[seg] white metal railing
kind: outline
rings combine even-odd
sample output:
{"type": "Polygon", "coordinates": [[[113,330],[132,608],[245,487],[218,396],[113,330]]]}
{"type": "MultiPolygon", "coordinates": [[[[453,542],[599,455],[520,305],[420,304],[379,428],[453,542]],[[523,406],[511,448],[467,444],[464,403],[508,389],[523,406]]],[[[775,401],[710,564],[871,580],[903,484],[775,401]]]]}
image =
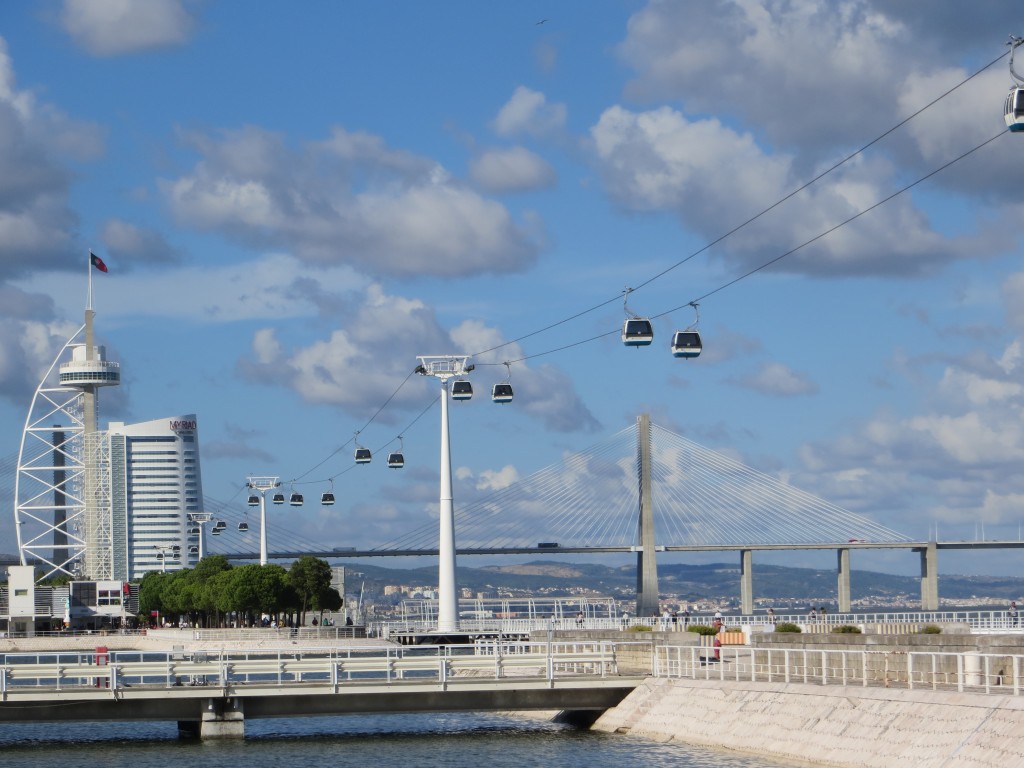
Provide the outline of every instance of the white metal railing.
{"type": "MultiPolygon", "coordinates": [[[[979,634],[995,632],[1024,633],[1024,617],[1011,618],[1005,610],[987,611],[915,611],[876,613],[777,614],[773,617],[764,613],[722,616],[725,626],[768,630],[777,623],[794,623],[812,632],[815,628],[825,632],[838,625],[878,625],[882,628],[901,626],[920,627],[929,624],[962,624],[979,634]]],[[[550,629],[561,631],[579,629],[605,631],[640,626],[666,631],[683,631],[693,625],[713,625],[714,613],[674,617],[640,617],[629,615],[617,618],[599,618],[585,617],[581,620],[575,617],[549,618],[459,619],[460,631],[522,636],[550,629]]],[[[403,633],[429,632],[437,626],[426,622],[400,620],[372,622],[367,625],[367,635],[387,639],[403,633]]]]}
{"type": "Polygon", "coordinates": [[[797,648],[661,646],[654,649],[653,673],[655,677],[762,682],[795,682],[825,685],[856,686],[996,693],[1019,696],[1024,686],[1024,655],[903,651],[853,650],[832,650],[797,648]]]}
{"type": "Polygon", "coordinates": [[[3,654],[0,659],[0,700],[7,701],[26,694],[94,689],[118,692],[130,687],[136,696],[139,689],[163,690],[191,686],[211,686],[243,692],[246,687],[279,687],[300,685],[332,688],[335,694],[348,685],[402,681],[451,683],[463,678],[498,679],[509,677],[542,679],[553,684],[555,680],[604,677],[617,674],[615,644],[607,642],[491,642],[472,645],[418,647],[385,646],[342,649],[302,648],[195,651],[174,650],[167,652],[131,651],[3,654]]]}

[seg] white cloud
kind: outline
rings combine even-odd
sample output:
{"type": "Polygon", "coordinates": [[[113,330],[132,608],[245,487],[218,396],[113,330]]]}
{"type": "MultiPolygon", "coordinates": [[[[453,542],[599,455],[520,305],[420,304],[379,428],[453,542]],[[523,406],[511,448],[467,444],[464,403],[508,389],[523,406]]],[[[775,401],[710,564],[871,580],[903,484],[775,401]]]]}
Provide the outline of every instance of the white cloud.
{"type": "Polygon", "coordinates": [[[548,103],[545,94],[519,85],[507,102],[500,109],[493,123],[493,128],[498,135],[508,137],[522,135],[542,136],[557,133],[564,128],[567,116],[567,108],[561,103],[548,103]]]}
{"type": "MultiPolygon", "coordinates": [[[[448,332],[439,324],[433,310],[420,300],[387,294],[379,285],[370,285],[357,303],[346,310],[344,327],[333,330],[324,338],[304,346],[286,347],[271,328],[260,330],[253,339],[253,355],[238,362],[239,372],[250,381],[291,388],[308,402],[335,405],[354,415],[364,416],[368,410],[379,407],[383,398],[395,393],[392,407],[378,417],[383,421],[399,419],[396,412],[423,408],[423,388],[414,387],[395,388],[409,375],[422,351],[444,349],[467,354],[505,344],[501,332],[475,320],[467,320],[448,332]]],[[[514,367],[513,385],[523,409],[553,431],[566,432],[595,430],[598,423],[579,397],[570,378],[552,365],[533,369],[521,363],[514,367]]],[[[473,380],[486,393],[493,382],[505,379],[506,369],[494,362],[523,355],[516,344],[473,358],[478,367],[473,380]]]]}
{"type": "Polygon", "coordinates": [[[82,161],[94,157],[101,147],[100,132],[94,125],[72,121],[51,105],[39,102],[31,92],[17,89],[13,64],[8,53],[6,41],[0,38],[0,261],[6,275],[20,274],[29,270],[67,264],[67,254],[73,250],[73,234],[78,221],[66,202],[71,176],[60,164],[59,155],[66,155],[82,161]]]}
{"type": "Polygon", "coordinates": [[[181,45],[189,40],[195,27],[195,21],[181,0],[65,0],[59,22],[65,32],[79,45],[95,56],[109,56],[181,45]]]}
{"type": "Polygon", "coordinates": [[[533,217],[525,217],[526,225],[517,224],[503,205],[485,198],[449,177],[437,164],[405,152],[388,149],[379,138],[335,129],[329,141],[307,143],[295,152],[279,136],[251,127],[226,134],[220,142],[205,136],[188,137],[203,157],[189,174],[159,184],[176,220],[188,226],[219,232],[253,246],[272,243],[313,264],[349,264],[378,275],[415,276],[460,276],[518,271],[533,263],[539,247],[533,217]]]}
{"type": "Polygon", "coordinates": [[[495,193],[527,191],[553,186],[558,178],[554,169],[538,155],[522,147],[512,147],[505,149],[493,149],[483,152],[473,160],[470,169],[470,176],[476,184],[490,192],[495,193]]]}
{"type": "Polygon", "coordinates": [[[507,465],[500,470],[484,470],[480,472],[476,482],[476,489],[480,491],[491,492],[502,490],[509,487],[520,480],[519,473],[513,465],[507,465]]]}
{"type": "MultiPolygon", "coordinates": [[[[980,353],[948,361],[935,388],[919,371],[908,371],[917,385],[937,394],[915,412],[904,416],[881,411],[852,432],[830,442],[806,445],[801,452],[808,474],[800,480],[804,486],[852,509],[902,510],[906,523],[924,526],[939,521],[959,532],[979,521],[1007,524],[1019,519],[1019,501],[1024,495],[1024,479],[1017,470],[1024,458],[1024,386],[1019,371],[1021,340],[1011,339],[1000,354],[989,357],[980,353]]],[[[1013,292],[1007,289],[1007,303],[1012,305],[1013,292]]]]}
{"type": "Polygon", "coordinates": [[[804,375],[793,371],[782,363],[773,362],[763,364],[757,372],[753,374],[733,381],[738,385],[768,395],[788,397],[818,393],[818,387],[804,375]]]}
{"type": "Polygon", "coordinates": [[[169,263],[178,261],[178,252],[169,245],[160,233],[120,219],[114,218],[107,221],[103,227],[101,237],[106,249],[112,254],[120,258],[125,266],[140,263],[169,263]]]}
{"type": "MultiPolygon", "coordinates": [[[[149,316],[175,318],[214,323],[316,316],[324,312],[335,314],[340,304],[339,295],[363,288],[368,281],[345,266],[323,267],[307,266],[292,257],[280,254],[270,254],[248,261],[224,265],[198,264],[163,273],[156,281],[151,272],[122,272],[114,260],[107,261],[113,272],[95,287],[98,292],[111,287],[110,282],[116,280],[117,300],[104,305],[104,316],[110,318],[149,316]]],[[[81,302],[81,272],[64,274],[38,273],[27,279],[17,281],[18,286],[27,291],[37,291],[54,297],[58,306],[75,306],[81,302]]]]}
{"type": "MultiPolygon", "coordinates": [[[[668,106],[639,114],[617,106],[606,110],[591,131],[592,146],[610,197],[628,211],[673,211],[687,228],[713,241],[745,220],[776,203],[800,186],[793,157],[763,150],[749,133],[740,134],[714,119],[692,120],[668,106]]],[[[955,258],[976,255],[980,245],[972,238],[939,235],[910,196],[901,196],[785,257],[771,269],[823,275],[876,274],[913,274],[932,269],[955,258]]],[[[828,184],[810,187],[719,245],[741,270],[756,267],[818,237],[887,196],[893,190],[895,171],[885,159],[873,158],[849,163],[830,175],[828,184]]]]}

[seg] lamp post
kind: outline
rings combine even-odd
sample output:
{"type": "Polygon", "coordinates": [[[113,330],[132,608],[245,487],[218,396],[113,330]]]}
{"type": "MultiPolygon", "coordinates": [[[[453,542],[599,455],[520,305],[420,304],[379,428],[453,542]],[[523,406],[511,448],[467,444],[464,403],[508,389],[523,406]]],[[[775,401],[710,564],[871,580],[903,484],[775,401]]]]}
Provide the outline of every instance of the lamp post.
{"type": "Polygon", "coordinates": [[[458,631],[456,568],[452,480],[448,414],[448,379],[467,374],[475,368],[472,364],[467,365],[468,357],[449,356],[419,356],[420,364],[416,369],[416,373],[437,378],[441,381],[440,487],[439,500],[439,557],[438,596],[438,632],[458,631]]]}
{"type": "Polygon", "coordinates": [[[247,487],[259,493],[260,505],[260,565],[267,565],[268,559],[266,518],[266,504],[265,493],[281,485],[279,478],[275,477],[263,476],[265,477],[249,477],[247,481],[247,487]]]}

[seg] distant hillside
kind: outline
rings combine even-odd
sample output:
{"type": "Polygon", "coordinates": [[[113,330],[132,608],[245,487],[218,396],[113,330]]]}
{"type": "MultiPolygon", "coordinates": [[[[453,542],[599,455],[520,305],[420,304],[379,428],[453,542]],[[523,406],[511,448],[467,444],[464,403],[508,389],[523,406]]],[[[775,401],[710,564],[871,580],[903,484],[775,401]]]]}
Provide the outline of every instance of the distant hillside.
{"type": "MultiPolygon", "coordinates": [[[[563,596],[583,592],[618,597],[635,597],[636,585],[635,567],[538,561],[525,564],[476,568],[460,567],[456,571],[458,584],[475,592],[495,593],[499,591],[563,596]]],[[[659,587],[663,595],[677,595],[688,602],[703,599],[739,599],[739,569],[735,564],[717,563],[700,565],[672,564],[658,565],[659,587]]],[[[834,600],[837,594],[836,571],[766,565],[759,565],[754,572],[755,598],[806,600],[834,600]]],[[[384,585],[436,586],[438,568],[392,569],[370,565],[349,565],[348,592],[358,591],[361,583],[367,596],[383,595],[384,585]]],[[[1024,578],[940,576],[940,595],[946,599],[989,598],[1008,601],[1024,596],[1024,578]]],[[[915,601],[920,594],[919,578],[856,570],[851,573],[851,591],[853,600],[872,598],[885,601],[907,596],[915,601]]]]}

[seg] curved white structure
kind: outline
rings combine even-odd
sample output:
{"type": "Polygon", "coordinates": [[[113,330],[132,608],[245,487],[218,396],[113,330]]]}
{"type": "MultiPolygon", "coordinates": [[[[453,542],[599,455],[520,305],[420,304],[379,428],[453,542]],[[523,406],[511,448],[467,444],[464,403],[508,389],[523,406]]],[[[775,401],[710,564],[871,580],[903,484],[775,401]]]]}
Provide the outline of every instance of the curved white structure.
{"type": "Polygon", "coordinates": [[[40,567],[39,578],[60,574],[102,578],[110,569],[109,483],[103,481],[104,451],[96,435],[96,389],[120,383],[120,365],[105,360],[105,349],[92,344],[93,310],[86,310],[85,324],[74,333],[58,354],[35,391],[23,429],[15,486],[15,525],[21,564],[40,567]],[[70,350],[70,360],[61,363],[70,350]]]}

